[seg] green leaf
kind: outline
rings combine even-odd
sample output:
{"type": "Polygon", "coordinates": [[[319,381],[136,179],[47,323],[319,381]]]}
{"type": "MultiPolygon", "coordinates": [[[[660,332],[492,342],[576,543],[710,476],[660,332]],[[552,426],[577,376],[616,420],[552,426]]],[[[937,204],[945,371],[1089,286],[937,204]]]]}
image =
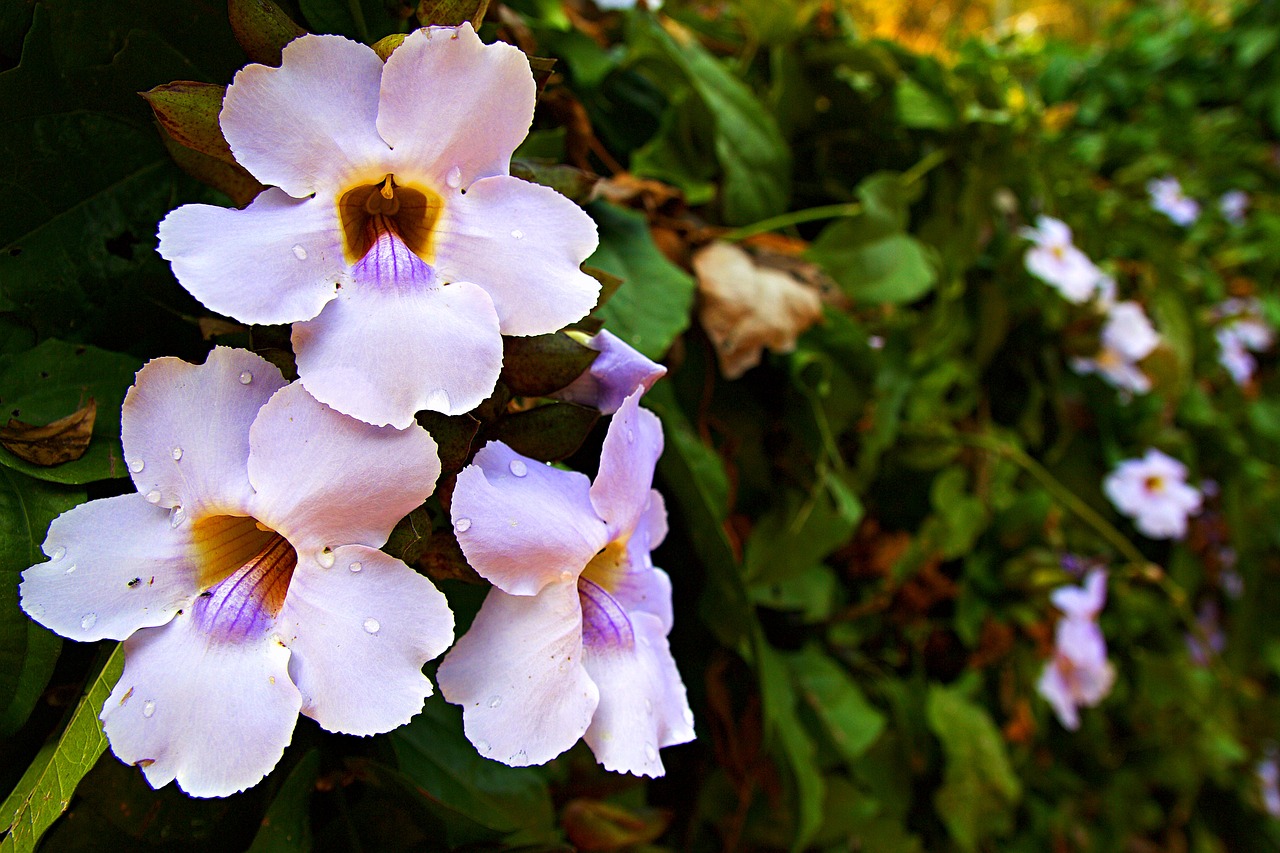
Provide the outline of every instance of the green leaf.
{"type": "Polygon", "coordinates": [[[6,734],[19,728],[26,720],[52,674],[62,644],[58,637],[28,618],[19,606],[18,588],[21,571],[46,560],[40,548],[49,525],[55,517],[83,501],[84,493],[39,481],[0,467],[0,734],[6,734]]]}
{"type": "Polygon", "coordinates": [[[598,201],[587,208],[599,228],[600,244],[596,251],[585,263],[624,279],[624,283],[600,311],[607,328],[650,359],[660,360],[674,340],[689,325],[694,291],[693,279],[664,256],[653,241],[643,214],[598,201]]]}
{"type": "Polygon", "coordinates": [[[803,850],[821,827],[825,795],[825,780],[819,769],[815,745],[807,733],[798,713],[798,698],[786,668],[786,662],[781,654],[768,645],[761,645],[757,661],[766,730],[765,735],[771,752],[780,759],[790,781],[792,804],[795,811],[795,827],[790,848],[793,852],[803,850]]]}
{"type": "Polygon", "coordinates": [[[563,333],[523,337],[503,336],[503,360],[500,378],[514,394],[524,396],[544,396],[564,388],[576,379],[592,365],[598,353],[563,333]]]}
{"type": "Polygon", "coordinates": [[[1013,826],[1013,810],[1021,798],[1021,785],[1011,766],[998,729],[985,709],[964,697],[959,691],[934,684],[929,689],[926,711],[929,725],[942,744],[946,759],[943,783],[935,795],[935,808],[960,848],[966,851],[978,850],[981,842],[993,835],[1005,835],[1013,826]]]}
{"type": "Polygon", "coordinates": [[[415,15],[422,26],[458,26],[469,20],[477,31],[481,25],[489,5],[489,0],[419,0],[415,15]]]}
{"type": "Polygon", "coordinates": [[[689,205],[698,206],[709,203],[714,199],[716,188],[714,181],[717,171],[716,164],[704,155],[714,147],[714,123],[702,103],[686,86],[671,96],[671,104],[664,114],[658,132],[631,156],[631,170],[634,174],[668,183],[680,189],[689,205]]]}
{"type": "Polygon", "coordinates": [[[406,32],[409,27],[408,20],[397,18],[388,9],[388,5],[381,0],[299,0],[299,7],[313,32],[342,35],[370,45],[391,34],[406,32]]]}
{"type": "Polygon", "coordinates": [[[26,462],[0,448],[0,464],[42,480],[74,484],[127,476],[120,439],[120,412],[123,399],[142,363],[133,357],[55,340],[46,340],[34,349],[13,356],[0,356],[0,412],[5,417],[40,424],[48,423],[76,411],[92,397],[97,403],[97,413],[88,450],[80,459],[50,467],[43,467],[26,462]]]}
{"type": "Polygon", "coordinates": [[[306,853],[312,849],[312,833],[308,810],[311,797],[320,769],[320,751],[312,749],[297,763],[281,786],[263,818],[248,853],[306,853]]]}
{"type": "Polygon", "coordinates": [[[124,657],[122,645],[117,645],[75,708],[65,729],[57,741],[44,747],[0,808],[0,827],[5,827],[9,833],[0,843],[0,853],[32,851],[42,834],[67,808],[78,783],[93,766],[108,744],[97,717],[123,669],[124,657]]]}
{"type": "Polygon", "coordinates": [[[546,780],[538,769],[510,767],[480,756],[463,734],[461,709],[435,695],[429,697],[422,712],[406,725],[392,732],[389,737],[401,771],[438,801],[478,824],[503,835],[519,833],[520,840],[543,840],[553,833],[553,808],[546,780]]]}
{"type": "Polygon", "coordinates": [[[140,94],[151,107],[156,118],[175,141],[184,146],[228,163],[236,163],[231,150],[222,133],[219,118],[226,92],[226,86],[186,81],[179,81],[159,86],[140,94]]]}
{"type": "Polygon", "coordinates": [[[559,461],[571,455],[580,447],[601,415],[597,410],[569,403],[555,402],[503,417],[485,432],[485,440],[501,440],[517,452],[542,461],[559,461]]]}
{"type": "Polygon", "coordinates": [[[789,491],[765,513],[753,529],[746,548],[744,570],[751,584],[770,584],[789,580],[793,576],[812,567],[850,538],[862,516],[862,507],[857,498],[832,476],[828,475],[816,483],[807,497],[789,491]]]}
{"type": "Polygon", "coordinates": [[[816,646],[808,646],[799,653],[788,657],[788,663],[801,697],[821,722],[843,760],[852,764],[878,739],[886,724],[886,717],[867,700],[847,671],[816,646]]]}
{"type": "Polygon", "coordinates": [[[283,48],[293,39],[305,33],[284,11],[271,0],[229,0],[228,13],[231,26],[236,39],[251,61],[277,67],[281,64],[283,48]]]}
{"type": "Polygon", "coordinates": [[[952,127],[957,120],[952,105],[910,77],[904,77],[897,85],[894,92],[898,116],[904,127],[920,129],[933,129],[940,130],[952,127]]]}
{"type": "Polygon", "coordinates": [[[777,215],[785,210],[790,193],[791,154],[774,118],[768,113],[749,87],[701,45],[691,33],[668,20],[670,33],[654,15],[638,14],[632,17],[630,60],[643,72],[653,70],[649,63],[656,63],[658,76],[680,79],[698,96],[714,120],[715,155],[723,173],[722,208],[726,223],[741,226],[777,215]]]}

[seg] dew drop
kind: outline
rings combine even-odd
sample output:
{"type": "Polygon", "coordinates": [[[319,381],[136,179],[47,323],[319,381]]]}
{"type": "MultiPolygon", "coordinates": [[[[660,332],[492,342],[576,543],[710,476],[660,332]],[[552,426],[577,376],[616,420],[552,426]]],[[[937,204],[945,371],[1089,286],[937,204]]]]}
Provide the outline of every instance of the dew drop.
{"type": "Polygon", "coordinates": [[[653,712],[653,705],[651,699],[645,698],[645,707],[646,713],[651,715],[653,712]]]}
{"type": "Polygon", "coordinates": [[[322,568],[331,568],[335,562],[335,555],[330,547],[326,546],[318,552],[316,559],[319,564],[322,568]]]}
{"type": "Polygon", "coordinates": [[[295,244],[292,248],[292,251],[295,257],[300,261],[307,259],[307,253],[304,247],[299,244],[295,244]]]}
{"type": "Polygon", "coordinates": [[[470,519],[464,517],[456,520],[455,525],[455,530],[458,532],[465,532],[470,529],[472,523],[470,519]]]}
{"type": "Polygon", "coordinates": [[[568,582],[573,579],[573,573],[568,570],[563,570],[560,574],[560,580],[563,582],[568,582]]]}
{"type": "Polygon", "coordinates": [[[646,759],[650,762],[656,761],[657,757],[657,751],[653,744],[645,744],[645,753],[646,759]]]}
{"type": "Polygon", "coordinates": [[[170,520],[171,528],[178,528],[186,519],[185,513],[182,507],[178,506],[173,509],[170,520]]]}
{"type": "Polygon", "coordinates": [[[78,566],[76,564],[72,564],[64,573],[69,575],[73,573],[77,570],[78,566]]]}
{"type": "Polygon", "coordinates": [[[498,708],[502,703],[502,699],[500,695],[495,695],[490,697],[487,703],[488,707],[492,709],[498,708]]]}
{"type": "Polygon", "coordinates": [[[249,371],[242,371],[239,375],[239,382],[243,385],[249,385],[253,380],[253,374],[249,371]]]}
{"type": "Polygon", "coordinates": [[[517,459],[511,461],[509,464],[509,469],[512,474],[517,477],[524,477],[527,473],[527,465],[521,460],[517,459]]]}
{"type": "Polygon", "coordinates": [[[50,556],[50,561],[55,562],[62,560],[65,556],[66,552],[66,547],[58,546],[50,556]]]}
{"type": "Polygon", "coordinates": [[[635,435],[633,429],[627,429],[626,435],[628,443],[634,443],[635,439],[635,435]]]}
{"type": "Polygon", "coordinates": [[[445,413],[449,412],[451,405],[451,400],[447,392],[442,389],[438,389],[428,394],[424,402],[423,407],[430,410],[445,413]]]}
{"type": "Polygon", "coordinates": [[[97,618],[97,614],[92,612],[85,615],[80,622],[82,629],[87,630],[91,629],[96,624],[97,618]]]}
{"type": "Polygon", "coordinates": [[[353,562],[349,565],[349,570],[353,573],[358,573],[362,571],[363,567],[361,562],[357,561],[353,562]]]}
{"type": "Polygon", "coordinates": [[[490,744],[484,740],[478,740],[473,744],[479,753],[484,754],[488,752],[490,748],[490,744]]]}
{"type": "Polygon", "coordinates": [[[516,229],[511,231],[511,235],[513,239],[519,240],[523,238],[524,234],[522,230],[516,229]]]}
{"type": "Polygon", "coordinates": [[[363,621],[363,626],[367,633],[372,634],[376,634],[380,629],[380,623],[374,618],[370,617],[363,621]]]}
{"type": "Polygon", "coordinates": [[[145,718],[151,718],[155,712],[156,704],[154,700],[146,700],[143,705],[142,713],[145,718]]]}
{"type": "Polygon", "coordinates": [[[174,446],[171,451],[171,456],[174,461],[180,461],[183,456],[183,449],[178,446],[174,446]]]}
{"type": "Polygon", "coordinates": [[[156,504],[161,500],[161,494],[158,490],[152,489],[145,496],[145,498],[149,503],[156,504]]]}
{"type": "Polygon", "coordinates": [[[129,470],[134,474],[140,473],[144,470],[145,464],[142,459],[135,459],[128,464],[129,470]]]}
{"type": "Polygon", "coordinates": [[[446,176],[446,183],[450,188],[457,189],[461,186],[462,180],[462,173],[460,167],[454,165],[448,172],[446,176]]]}

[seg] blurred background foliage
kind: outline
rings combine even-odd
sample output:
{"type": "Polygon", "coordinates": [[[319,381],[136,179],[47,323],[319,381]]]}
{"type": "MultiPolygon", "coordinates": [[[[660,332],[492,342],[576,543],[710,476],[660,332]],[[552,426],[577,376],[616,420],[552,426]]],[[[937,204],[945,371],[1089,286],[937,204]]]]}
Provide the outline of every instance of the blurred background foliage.
{"type": "MultiPolygon", "coordinates": [[[[1254,381],[1238,387],[1218,362],[1213,307],[1228,297],[1258,297],[1272,326],[1280,324],[1280,3],[830,2],[823,0],[671,0],[655,13],[549,0],[473,3],[332,0],[191,2],[16,0],[0,8],[0,386],[5,416],[42,425],[97,401],[89,454],[49,469],[0,453],[0,769],[6,849],[52,850],[521,850],[1224,851],[1280,849],[1280,829],[1255,768],[1276,749],[1280,644],[1280,380],[1274,353],[1262,353],[1254,381]],[[179,287],[155,251],[155,223],[180,202],[241,203],[255,191],[210,142],[181,136],[137,94],[178,80],[225,86],[247,60],[265,61],[298,27],[372,42],[419,25],[482,16],[484,38],[502,37],[540,58],[541,103],[514,170],[586,202],[602,233],[592,265],[615,292],[593,318],[671,368],[645,400],[663,419],[668,447],[658,469],[673,531],[654,559],[673,576],[677,621],[671,640],[697,719],[698,741],[663,751],[668,776],[648,781],[604,773],[581,746],[543,768],[514,769],[479,758],[462,735],[459,710],[434,697],[407,727],[373,740],[328,735],[304,717],[280,767],[257,788],[222,801],[194,801],[103,754],[92,703],[119,670],[111,649],[59,642],[17,609],[17,584],[55,515],[79,502],[128,490],[118,444],[118,402],[145,359],[168,354],[199,361],[214,343],[251,347],[290,368],[286,330],[241,327],[210,314],[179,287]],[[1097,377],[1074,374],[1068,359],[1096,351],[1100,318],[1025,273],[1018,229],[1044,212],[1069,222],[1080,246],[1150,313],[1164,342],[1142,365],[1155,389],[1128,402],[1097,377]],[[1047,597],[1090,561],[1111,569],[1102,625],[1119,676],[1111,696],[1066,732],[1034,689],[1051,647],[1055,612],[1047,597]],[[1116,463],[1151,446],[1175,455],[1212,488],[1185,541],[1147,541],[1106,502],[1099,484],[1116,463]],[[722,242],[745,248],[753,295],[730,329],[747,336],[754,305],[786,304],[791,327],[755,334],[795,339],[751,369],[721,366],[747,342],[711,336],[713,267],[700,252],[722,242]],[[1207,211],[1187,230],[1149,208],[1145,182],[1172,173],[1207,211]],[[1234,226],[1215,212],[1216,198],[1236,188],[1250,193],[1248,218],[1234,226]],[[1193,657],[1187,641],[1221,630],[1221,653],[1193,657]],[[787,280],[785,300],[763,282],[768,272],[787,280]]],[[[471,416],[430,421],[454,472],[487,437],[501,436],[527,454],[592,470],[604,426],[568,403],[534,407],[519,377],[565,371],[564,348],[512,345],[496,396],[471,416]]],[[[465,627],[483,597],[445,524],[448,482],[387,546],[438,581],[465,627]]]]}

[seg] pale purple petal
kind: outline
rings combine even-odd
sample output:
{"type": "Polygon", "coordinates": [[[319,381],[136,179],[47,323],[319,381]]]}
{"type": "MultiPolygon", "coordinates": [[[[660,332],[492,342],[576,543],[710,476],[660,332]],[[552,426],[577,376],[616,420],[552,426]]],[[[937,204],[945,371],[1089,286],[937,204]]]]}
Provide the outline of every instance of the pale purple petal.
{"type": "Polygon", "coordinates": [[[436,268],[445,282],[469,281],[483,288],[494,302],[503,335],[533,335],[553,332],[585,316],[596,305],[600,284],[580,270],[580,265],[599,244],[595,224],[581,208],[552,189],[507,176],[479,180],[449,205],[438,227],[436,268]]]}
{"type": "Polygon", "coordinates": [[[605,414],[612,414],[621,406],[625,398],[637,390],[646,391],[667,372],[666,367],[652,361],[606,330],[602,330],[585,344],[599,353],[589,368],[571,384],[551,395],[555,398],[595,408],[605,414]]]}
{"type": "Polygon", "coordinates": [[[503,43],[483,44],[468,22],[457,28],[432,27],[410,33],[387,61],[382,74],[376,127],[393,150],[398,171],[425,180],[436,186],[469,187],[477,178],[508,173],[510,156],[527,134],[532,121],[536,89],[528,59],[518,48],[503,43]]]}
{"type": "Polygon", "coordinates": [[[1056,654],[1068,660],[1078,669],[1088,669],[1101,667],[1106,662],[1106,648],[1105,639],[1098,625],[1090,618],[1067,617],[1058,621],[1055,632],[1056,654]]]}
{"type": "Polygon", "coordinates": [[[252,497],[247,468],[250,427],[266,400],[285,384],[277,367],[248,351],[218,347],[212,351],[204,365],[193,365],[173,357],[154,359],[139,371],[135,384],[125,397],[121,415],[124,456],[135,485],[147,501],[166,508],[180,508],[186,518],[237,510],[247,505],[252,497]]]}
{"type": "Polygon", "coordinates": [[[629,644],[585,643],[585,669],[600,690],[600,702],[584,738],[601,764],[608,770],[646,776],[661,776],[665,771],[658,752],[663,747],[694,740],[693,719],[687,700],[685,689],[669,650],[665,630],[658,618],[648,613],[630,613],[631,633],[635,640],[629,644]]]}
{"type": "Polygon", "coordinates": [[[170,262],[178,281],[209,309],[246,323],[275,324],[311,319],[334,297],[339,285],[348,278],[336,205],[331,197],[295,199],[275,188],[262,192],[246,209],[238,210],[199,204],[185,205],[171,212],[160,224],[158,253],[170,262]]]}
{"type": "Polygon", "coordinates": [[[1073,731],[1078,729],[1080,724],[1078,711],[1073,697],[1061,670],[1057,658],[1048,661],[1037,685],[1037,690],[1051,705],[1063,727],[1073,731]]]}
{"type": "Polygon", "coordinates": [[[650,552],[660,544],[667,532],[667,517],[662,496],[656,490],[651,492],[651,502],[627,542],[627,571],[615,580],[612,594],[626,610],[648,612],[658,617],[668,634],[673,624],[671,581],[665,571],[654,567],[650,552]]]}
{"type": "Polygon", "coordinates": [[[455,415],[470,411],[492,393],[501,369],[502,345],[496,316],[488,296],[475,285],[463,283],[405,291],[360,287],[345,289],[315,320],[293,325],[293,340],[301,382],[316,398],[348,415],[376,425],[409,426],[415,413],[423,408],[455,415]]]}
{"type": "Polygon", "coordinates": [[[314,400],[297,382],[281,390],[263,407],[250,433],[249,476],[256,490],[252,515],[289,540],[304,557],[332,563],[332,554],[324,554],[322,549],[360,543],[374,548],[382,546],[396,523],[430,496],[440,471],[436,444],[427,432],[417,425],[403,431],[377,427],[346,417],[314,400]]]}
{"type": "Polygon", "coordinates": [[[1069,616],[1084,619],[1095,617],[1105,604],[1107,573],[1099,569],[1094,569],[1087,574],[1083,587],[1069,585],[1056,589],[1051,595],[1051,599],[1055,606],[1069,616]]]}
{"type": "Polygon", "coordinates": [[[433,688],[421,671],[423,664],[441,654],[453,640],[453,617],[446,600],[430,581],[396,559],[374,549],[355,545],[336,549],[334,565],[327,569],[299,564],[277,624],[279,635],[292,652],[288,668],[302,695],[302,711],[328,730],[364,736],[384,732],[403,724],[419,711],[433,688]]]}
{"type": "MultiPolygon", "coordinates": [[[[387,143],[379,136],[376,124],[383,63],[371,48],[338,36],[306,35],[291,41],[284,49],[280,68],[252,64],[239,71],[228,89],[220,116],[221,128],[237,161],[262,182],[279,187],[296,199],[315,193],[327,197],[354,178],[376,173],[380,179],[390,153],[387,143]]],[[[332,207],[332,196],[323,200],[332,207]]]]}
{"type": "Polygon", "coordinates": [[[1115,351],[1129,361],[1136,362],[1148,356],[1158,346],[1160,339],[1141,305],[1131,300],[1112,304],[1107,311],[1107,319],[1101,334],[1102,347],[1115,351]]]}
{"type": "Polygon", "coordinates": [[[113,751],[123,762],[140,765],[151,786],[158,788],[175,779],[186,793],[201,797],[226,796],[256,784],[276,765],[291,739],[302,697],[288,675],[289,651],[268,634],[251,643],[213,642],[195,628],[191,614],[180,614],[164,627],[140,630],[125,642],[125,669],[105,704],[100,718],[113,751]]]}
{"type": "Polygon", "coordinates": [[[581,473],[559,470],[518,454],[501,442],[490,442],[476,454],[474,461],[458,475],[451,508],[454,529],[466,558],[480,575],[511,595],[526,596],[536,594],[549,584],[575,579],[595,554],[607,544],[606,527],[591,505],[589,480],[581,473]]]}
{"type": "Polygon", "coordinates": [[[170,523],[170,513],[134,493],[92,501],[70,509],[51,523],[43,548],[51,559],[25,571],[20,589],[23,608],[38,622],[68,638],[87,642],[107,638],[122,640],[140,628],[164,625],[199,592],[197,573],[192,563],[187,526],[175,530],[170,523]]]}
{"type": "Polygon", "coordinates": [[[639,407],[639,400],[643,392],[637,391],[628,397],[612,417],[602,448],[599,469],[590,491],[591,501],[596,511],[609,525],[610,540],[630,535],[649,505],[654,467],[663,450],[662,426],[654,414],[639,407]]]}
{"type": "Polygon", "coordinates": [[[496,588],[490,591],[469,630],[445,656],[436,677],[444,698],[463,707],[465,734],[481,755],[515,767],[545,763],[568,749],[587,731],[599,701],[599,691],[583,667],[582,617],[574,581],[550,584],[535,596],[511,596],[496,588]]]}

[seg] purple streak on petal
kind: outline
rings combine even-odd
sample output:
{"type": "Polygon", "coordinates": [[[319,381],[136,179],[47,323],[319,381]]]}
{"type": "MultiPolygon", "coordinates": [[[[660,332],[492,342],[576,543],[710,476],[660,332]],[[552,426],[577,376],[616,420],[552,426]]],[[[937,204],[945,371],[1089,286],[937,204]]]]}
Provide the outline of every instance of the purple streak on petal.
{"type": "Polygon", "coordinates": [[[253,558],[222,581],[198,597],[192,608],[193,621],[201,631],[209,635],[212,640],[233,643],[261,637],[271,629],[297,561],[297,555],[293,548],[284,538],[277,535],[253,558]]]}
{"type": "Polygon", "coordinates": [[[634,647],[635,636],[631,622],[626,611],[606,590],[585,577],[579,577],[577,582],[583,617],[583,645],[589,648],[598,649],[614,648],[627,649],[634,647]]]}
{"type": "Polygon", "coordinates": [[[352,276],[359,285],[371,286],[388,290],[411,291],[436,287],[436,276],[433,268],[416,255],[390,227],[378,224],[376,219],[373,227],[378,227],[378,237],[366,254],[352,269],[352,276]]]}

